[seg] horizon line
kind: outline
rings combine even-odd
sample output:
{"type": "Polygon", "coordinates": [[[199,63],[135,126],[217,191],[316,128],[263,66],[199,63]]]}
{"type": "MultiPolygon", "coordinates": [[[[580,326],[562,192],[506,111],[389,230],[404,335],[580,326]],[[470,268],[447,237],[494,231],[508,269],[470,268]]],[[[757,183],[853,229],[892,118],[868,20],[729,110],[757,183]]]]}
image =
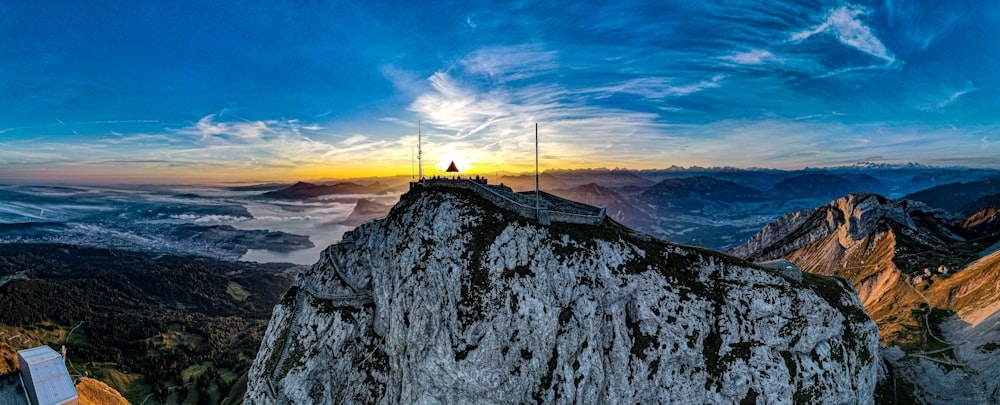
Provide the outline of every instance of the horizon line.
{"type": "MultiPolygon", "coordinates": [[[[334,176],[312,177],[307,176],[287,179],[263,179],[200,181],[185,182],[178,178],[160,178],[149,181],[126,181],[110,179],[105,181],[89,179],[70,180],[62,179],[9,179],[0,180],[0,186],[63,185],[92,186],[134,186],[145,185],[168,186],[245,186],[274,184],[279,185],[300,182],[322,182],[377,179],[412,178],[412,174],[397,173],[390,175],[361,175],[338,177],[334,176]]],[[[929,165],[915,162],[897,163],[858,162],[854,164],[831,166],[804,166],[800,168],[775,168],[756,166],[743,167],[735,166],[701,166],[697,165],[685,166],[674,165],[659,168],[633,169],[625,167],[551,168],[540,170],[540,174],[564,172],[613,171],[636,173],[670,171],[768,171],[787,172],[833,170],[839,169],[882,170],[918,169],[937,170],[971,170],[1000,171],[1000,167],[983,167],[956,165],[944,166],[929,165]]],[[[535,176],[535,171],[511,171],[499,170],[491,173],[471,172],[459,172],[472,176],[478,175],[490,178],[498,174],[502,177],[535,176]]]]}

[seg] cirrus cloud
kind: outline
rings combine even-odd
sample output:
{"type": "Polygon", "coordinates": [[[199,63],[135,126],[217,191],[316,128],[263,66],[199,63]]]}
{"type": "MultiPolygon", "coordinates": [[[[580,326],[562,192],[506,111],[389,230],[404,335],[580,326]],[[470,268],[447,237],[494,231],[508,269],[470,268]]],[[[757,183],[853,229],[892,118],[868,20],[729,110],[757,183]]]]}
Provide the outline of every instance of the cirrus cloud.
{"type": "Polygon", "coordinates": [[[868,14],[868,10],[860,6],[844,5],[831,10],[827,14],[825,20],[820,24],[810,29],[793,33],[790,39],[796,42],[803,41],[818,34],[826,33],[831,35],[841,43],[860,51],[891,63],[896,61],[896,57],[892,53],[875,34],[873,30],[859,18],[868,14]]]}

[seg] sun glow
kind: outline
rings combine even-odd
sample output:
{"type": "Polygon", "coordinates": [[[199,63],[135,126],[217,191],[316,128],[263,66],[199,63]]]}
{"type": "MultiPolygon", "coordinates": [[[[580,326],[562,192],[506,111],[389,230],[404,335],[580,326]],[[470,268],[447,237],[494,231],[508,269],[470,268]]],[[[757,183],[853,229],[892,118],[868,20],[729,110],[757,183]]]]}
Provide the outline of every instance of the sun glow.
{"type": "Polygon", "coordinates": [[[425,151],[424,157],[425,161],[429,160],[432,164],[434,171],[440,175],[445,172],[451,162],[454,162],[459,171],[458,175],[467,176],[484,175],[488,172],[492,172],[494,166],[499,167],[497,163],[490,164],[490,162],[497,160],[481,151],[471,150],[460,150],[459,148],[451,146],[447,146],[439,150],[425,151]]]}

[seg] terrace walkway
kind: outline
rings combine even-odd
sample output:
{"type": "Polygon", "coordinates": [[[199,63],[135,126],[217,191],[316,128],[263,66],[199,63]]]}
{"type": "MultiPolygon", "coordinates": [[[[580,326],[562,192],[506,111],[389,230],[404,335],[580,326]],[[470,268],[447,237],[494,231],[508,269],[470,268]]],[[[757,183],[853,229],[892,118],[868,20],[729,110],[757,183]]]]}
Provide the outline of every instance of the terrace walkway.
{"type": "Polygon", "coordinates": [[[513,192],[511,188],[501,185],[487,185],[468,179],[424,179],[417,182],[410,182],[410,190],[416,187],[445,188],[454,188],[470,190],[499,207],[516,213],[526,218],[538,220],[541,224],[548,224],[552,222],[597,225],[602,223],[606,215],[606,209],[602,207],[596,207],[564,199],[544,192],[540,192],[540,205],[536,211],[535,192],[513,192]]]}

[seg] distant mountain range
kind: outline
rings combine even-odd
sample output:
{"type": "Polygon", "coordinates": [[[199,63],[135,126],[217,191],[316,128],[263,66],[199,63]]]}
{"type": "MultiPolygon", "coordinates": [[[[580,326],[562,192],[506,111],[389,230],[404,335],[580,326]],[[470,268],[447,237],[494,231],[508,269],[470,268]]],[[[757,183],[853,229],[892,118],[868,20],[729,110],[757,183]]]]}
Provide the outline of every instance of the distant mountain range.
{"type": "Polygon", "coordinates": [[[647,209],[637,206],[619,193],[609,188],[592,183],[571,188],[548,190],[553,195],[595,206],[605,207],[607,215],[623,223],[632,224],[640,224],[652,222],[653,216],[647,209]]]}
{"type": "Polygon", "coordinates": [[[939,185],[917,192],[906,195],[905,199],[924,202],[930,206],[954,213],[966,213],[980,209],[985,205],[989,205],[993,201],[1000,199],[1000,176],[989,177],[966,183],[952,183],[939,185]]]}
{"type": "MultiPolygon", "coordinates": [[[[955,182],[965,182],[975,186],[1000,173],[997,169],[937,168],[914,164],[892,165],[876,164],[788,171],[768,169],[702,168],[672,168],[657,170],[585,170],[544,172],[541,178],[542,188],[561,196],[608,207],[627,207],[623,209],[609,209],[609,215],[627,225],[673,241],[719,249],[730,248],[746,240],[766,224],[787,213],[812,208],[852,193],[868,192],[897,198],[929,188],[955,182]],[[580,190],[573,190],[591,183],[602,189],[580,190]]],[[[515,188],[534,189],[533,176],[521,178],[500,177],[515,188]]],[[[963,200],[961,207],[969,203],[963,200]]]]}
{"type": "Polygon", "coordinates": [[[845,175],[838,175],[826,172],[817,172],[798,175],[786,178],[772,187],[767,193],[772,196],[782,196],[789,199],[796,198],[824,199],[832,195],[845,195],[857,192],[873,192],[886,189],[877,179],[867,174],[845,175]]]}
{"type": "Polygon", "coordinates": [[[291,186],[277,190],[268,192],[262,194],[263,197],[286,199],[306,199],[329,195],[351,195],[380,194],[388,192],[392,187],[382,183],[377,182],[369,185],[362,185],[350,182],[345,182],[328,185],[324,185],[302,182],[298,182],[291,186]]]}

